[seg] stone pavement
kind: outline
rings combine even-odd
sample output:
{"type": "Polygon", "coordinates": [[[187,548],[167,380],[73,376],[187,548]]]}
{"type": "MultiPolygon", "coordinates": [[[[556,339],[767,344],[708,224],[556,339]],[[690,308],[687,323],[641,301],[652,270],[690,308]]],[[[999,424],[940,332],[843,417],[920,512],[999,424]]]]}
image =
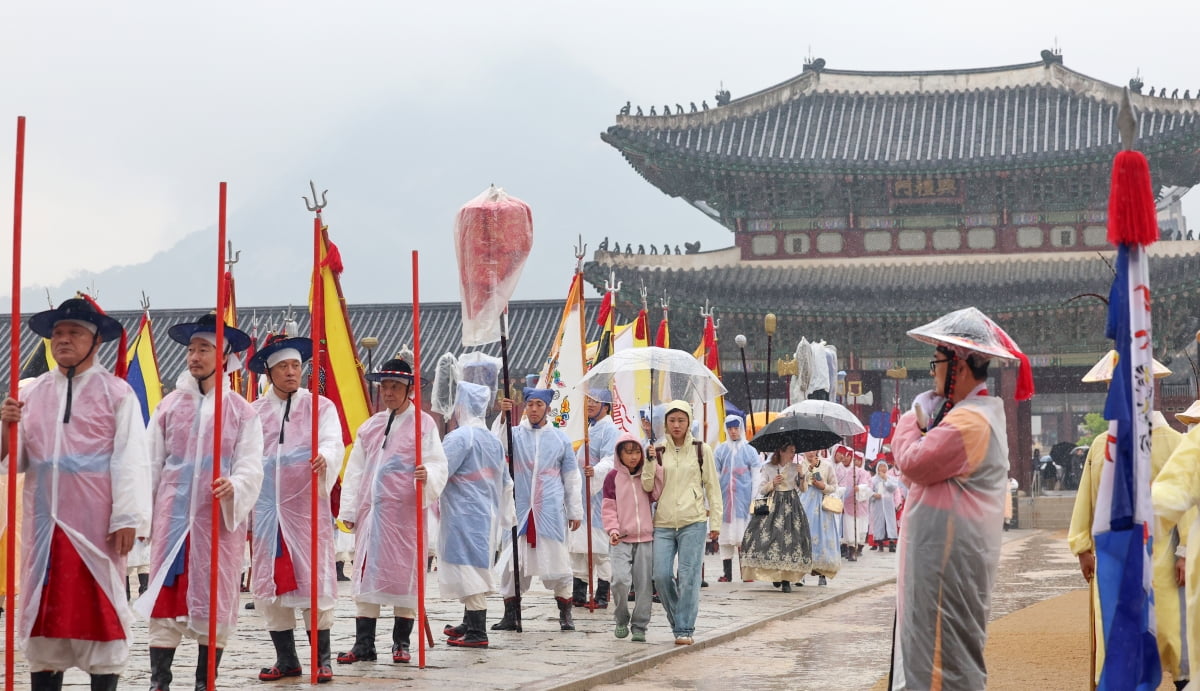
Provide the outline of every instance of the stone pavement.
{"type": "MultiPolygon", "coordinates": [[[[675,656],[721,644],[775,620],[786,619],[895,580],[895,554],[867,551],[861,561],[843,564],[843,570],[824,587],[817,586],[815,577],[786,595],[765,583],[743,583],[735,579],[735,583],[717,583],[721,564],[718,555],[705,556],[706,578],[711,586],[703,590],[694,646],[675,646],[661,606],[655,604],[646,644],[614,638],[611,611],[575,609],[576,632],[559,632],[554,597],[537,584],[524,599],[524,633],[490,632],[491,648],[483,651],[451,649],[440,632],[444,625],[461,621],[461,604],[438,600],[436,572],[428,578],[428,610],[436,645],[427,651],[425,670],[418,668],[414,637],[412,665],[390,663],[391,621],[381,618],[377,638],[380,661],[334,666],[335,681],[320,688],[371,691],[388,689],[453,687],[479,689],[523,689],[584,688],[615,682],[675,656]]],[[[243,610],[237,633],[223,657],[217,688],[295,688],[308,683],[308,649],[303,632],[297,632],[298,648],[307,676],[267,683],[256,680],[259,669],[274,662],[273,648],[256,612],[243,610]]],[[[121,684],[121,689],[147,689],[149,678],[145,623],[135,626],[134,652],[121,684]]],[[[332,634],[334,656],[352,646],[354,608],[347,583],[342,583],[337,619],[332,634]]],[[[173,689],[191,689],[196,661],[195,642],[185,641],[175,656],[173,689]]],[[[73,669],[67,673],[65,688],[88,689],[88,676],[73,669]]],[[[28,670],[18,656],[15,688],[28,689],[28,670]]],[[[503,607],[498,597],[489,598],[489,626],[499,619],[503,607]]]]}

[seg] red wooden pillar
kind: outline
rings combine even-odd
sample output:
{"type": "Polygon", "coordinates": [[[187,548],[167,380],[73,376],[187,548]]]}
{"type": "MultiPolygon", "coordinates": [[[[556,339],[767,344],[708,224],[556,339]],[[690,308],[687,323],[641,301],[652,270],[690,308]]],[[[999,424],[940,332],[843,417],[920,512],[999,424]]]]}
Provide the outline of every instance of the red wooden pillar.
{"type": "Polygon", "coordinates": [[[1017,479],[1021,489],[1029,491],[1032,486],[1033,468],[1032,455],[1032,427],[1031,423],[1032,409],[1030,401],[1019,402],[1015,399],[1017,367],[1005,367],[998,370],[999,390],[995,394],[1000,396],[1004,402],[1011,475],[1017,479]]]}

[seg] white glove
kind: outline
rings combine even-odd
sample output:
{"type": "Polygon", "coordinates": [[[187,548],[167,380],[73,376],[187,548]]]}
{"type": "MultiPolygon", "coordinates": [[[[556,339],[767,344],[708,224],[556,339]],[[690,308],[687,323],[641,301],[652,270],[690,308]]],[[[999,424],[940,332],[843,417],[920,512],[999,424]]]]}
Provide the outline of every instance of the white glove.
{"type": "Polygon", "coordinates": [[[944,404],[945,398],[936,394],[933,390],[929,390],[918,395],[913,402],[912,409],[916,416],[918,424],[922,430],[928,429],[928,423],[944,404]]]}

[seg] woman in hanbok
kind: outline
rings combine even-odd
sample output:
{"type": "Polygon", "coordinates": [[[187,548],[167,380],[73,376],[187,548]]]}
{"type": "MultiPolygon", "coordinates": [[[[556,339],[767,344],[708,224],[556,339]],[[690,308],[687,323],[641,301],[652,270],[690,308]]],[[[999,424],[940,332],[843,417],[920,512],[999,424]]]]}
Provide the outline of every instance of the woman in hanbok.
{"type": "Polygon", "coordinates": [[[876,467],[876,476],[873,481],[873,493],[870,499],[870,530],[872,542],[871,551],[882,551],[885,546],[892,552],[896,552],[896,541],[898,537],[898,530],[895,498],[899,485],[895,478],[891,477],[888,465],[881,461],[876,467]]]}
{"type": "Polygon", "coordinates": [[[773,453],[769,462],[762,466],[758,493],[766,498],[770,511],[766,514],[753,513],[741,544],[740,565],[743,579],[769,581],[786,592],[791,592],[791,582],[800,582],[811,569],[812,549],[808,518],[800,501],[800,492],[805,488],[806,474],[794,461],[796,453],[794,446],[790,444],[773,453]]]}
{"type": "Polygon", "coordinates": [[[841,519],[841,513],[830,511],[823,506],[826,496],[836,495],[838,487],[836,473],[830,460],[821,457],[817,451],[805,452],[801,467],[806,476],[805,486],[800,498],[809,522],[812,548],[812,573],[819,577],[818,585],[827,585],[827,577],[834,577],[840,568],[841,559],[839,526],[841,519]]]}

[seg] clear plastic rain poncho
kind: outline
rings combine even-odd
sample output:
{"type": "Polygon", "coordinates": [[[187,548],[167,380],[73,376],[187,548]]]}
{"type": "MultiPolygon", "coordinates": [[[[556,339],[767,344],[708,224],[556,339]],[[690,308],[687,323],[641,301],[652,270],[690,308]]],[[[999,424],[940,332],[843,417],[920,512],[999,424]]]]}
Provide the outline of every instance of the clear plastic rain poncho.
{"type": "Polygon", "coordinates": [[[453,353],[447,352],[440,356],[436,364],[430,406],[430,410],[446,418],[450,417],[454,413],[454,408],[457,384],[462,377],[462,369],[453,353]]]}
{"type": "MultiPolygon", "coordinates": [[[[604,480],[613,468],[615,445],[620,432],[610,416],[606,415],[595,422],[589,424],[589,462],[595,471],[590,483],[591,493],[591,504],[592,550],[593,554],[608,554],[608,538],[603,529],[602,509],[604,480]]],[[[588,550],[586,526],[581,526],[580,530],[573,531],[569,538],[571,553],[586,554],[588,550]]],[[[584,449],[582,443],[575,454],[582,473],[584,449]]]]}
{"type": "Polygon", "coordinates": [[[458,426],[442,441],[449,466],[446,487],[440,498],[441,521],[438,547],[440,596],[452,598],[461,598],[496,591],[491,565],[503,532],[511,528],[515,521],[510,477],[507,470],[503,445],[485,426],[484,417],[489,407],[491,389],[469,382],[458,382],[454,418],[458,426]]]}
{"type": "MultiPolygon", "coordinates": [[[[134,607],[144,617],[170,618],[186,622],[190,630],[200,635],[207,635],[210,606],[212,475],[214,390],[202,395],[195,379],[186,370],[177,378],[175,391],[162,400],[148,424],[152,480],[155,489],[150,586],[134,607]],[[164,585],[178,587],[186,577],[186,613],[165,612],[171,592],[163,592],[164,585]],[[166,596],[163,603],[156,602],[161,591],[166,596]]],[[[231,390],[227,377],[217,375],[224,387],[221,450],[222,475],[232,481],[234,496],[221,502],[222,530],[219,549],[217,637],[224,640],[237,624],[240,582],[249,515],[257,499],[262,481],[263,438],[261,425],[250,404],[231,390]]]]}
{"type": "Polygon", "coordinates": [[[57,369],[42,375],[22,390],[23,413],[19,428],[18,470],[25,474],[23,493],[21,581],[17,635],[20,646],[25,649],[38,615],[54,531],[62,530],[112,605],[125,631],[126,639],[95,643],[114,666],[125,663],[133,618],[124,591],[125,558],[116,553],[107,535],[121,528],[135,528],[140,536],[148,535],[150,524],[150,472],[140,407],[131,387],[96,364],[74,377],[71,421],[62,424],[67,379],[57,369]]]}
{"type": "MultiPolygon", "coordinates": [[[[290,405],[272,391],[251,404],[259,418],[264,432],[263,483],[254,511],[252,589],[254,598],[286,607],[306,609],[310,607],[311,561],[312,394],[302,387],[291,396],[290,405]]],[[[318,451],[328,463],[318,503],[318,562],[321,566],[318,588],[318,609],[330,609],[335,605],[337,596],[332,524],[329,494],[338,477],[337,471],[344,455],[341,426],[336,407],[329,399],[321,397],[318,430],[318,451]]]]}
{"type": "MultiPolygon", "coordinates": [[[[410,403],[403,412],[395,415],[388,432],[390,409],[375,414],[360,426],[344,473],[340,514],[341,520],[354,523],[357,557],[353,574],[353,591],[356,601],[406,608],[417,608],[417,568],[424,568],[417,555],[416,511],[417,507],[415,468],[416,452],[414,406],[410,403]]],[[[446,483],[447,461],[434,419],[422,412],[422,463],[429,472],[420,506],[427,507],[436,501],[446,483]]]]}
{"type": "Polygon", "coordinates": [[[749,521],[751,501],[755,492],[755,484],[762,461],[761,457],[745,438],[745,426],[739,416],[731,415],[726,418],[726,424],[736,420],[743,431],[743,438],[737,441],[728,440],[718,445],[714,451],[714,462],[719,476],[723,501],[723,515],[719,543],[729,545],[740,545],[749,521]]]}
{"type": "Polygon", "coordinates": [[[569,577],[572,573],[567,540],[568,520],[582,520],[584,512],[582,504],[581,475],[571,443],[564,433],[548,424],[534,429],[526,418],[512,430],[514,447],[512,455],[515,473],[516,507],[522,577],[569,577]],[[529,542],[529,522],[532,518],[536,548],[531,550],[529,542]]]}
{"type": "Polygon", "coordinates": [[[455,247],[459,267],[462,304],[462,342],[464,346],[477,346],[500,340],[500,319],[514,290],[533,243],[533,227],[531,211],[528,205],[497,187],[491,187],[463,206],[457,214],[454,231],[455,247]]]}

